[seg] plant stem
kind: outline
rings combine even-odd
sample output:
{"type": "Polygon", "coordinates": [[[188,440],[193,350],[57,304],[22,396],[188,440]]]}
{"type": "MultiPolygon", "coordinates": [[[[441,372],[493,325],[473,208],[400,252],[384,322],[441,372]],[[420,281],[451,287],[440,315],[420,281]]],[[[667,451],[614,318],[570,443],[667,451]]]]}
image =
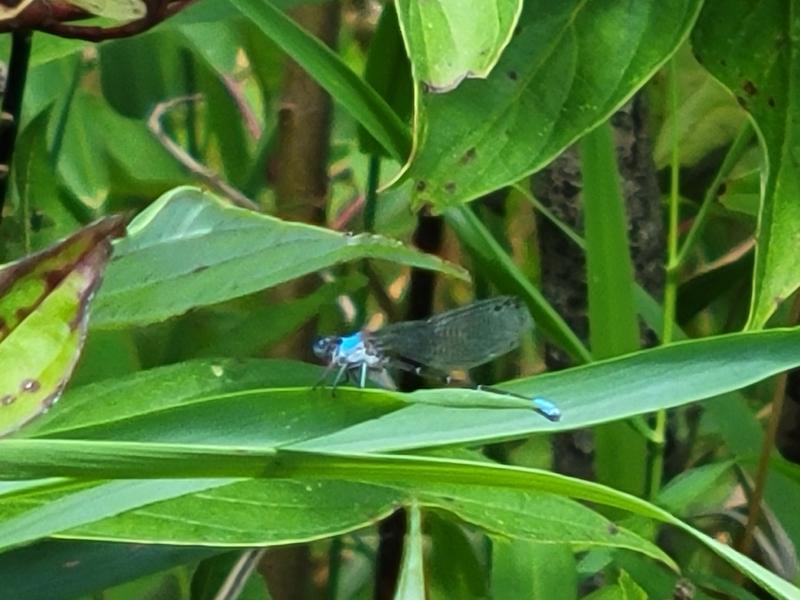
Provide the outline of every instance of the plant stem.
{"type": "Polygon", "coordinates": [[[32,31],[13,31],[6,86],[2,104],[2,123],[0,123],[0,168],[5,168],[5,173],[0,173],[0,221],[2,220],[3,208],[8,192],[11,173],[11,163],[22,111],[22,104],[29,63],[32,37],[32,31]]]}
{"type": "Polygon", "coordinates": [[[341,570],[341,552],[343,548],[343,544],[341,536],[336,536],[332,539],[328,554],[328,571],[327,596],[328,600],[336,600],[341,570]]]}
{"type": "Polygon", "coordinates": [[[377,154],[371,154],[369,160],[367,183],[365,194],[364,215],[363,213],[364,225],[364,231],[369,232],[374,232],[375,224],[377,201],[377,190],[379,185],[381,165],[381,157],[377,154]]]}
{"type": "Polygon", "coordinates": [[[674,262],[669,265],[669,269],[676,269],[685,263],[687,257],[699,238],[707,220],[711,205],[716,197],[723,182],[740,158],[752,139],[754,131],[748,120],[742,127],[727,152],[720,167],[705,194],[700,208],[674,262]]]}
{"type": "MultiPolygon", "coordinates": [[[[775,440],[783,408],[786,392],[788,373],[783,371],[777,378],[772,400],[772,407],[758,462],[752,495],[749,499],[748,514],[743,533],[736,546],[737,550],[745,555],[750,552],[755,532],[761,513],[761,506],[763,499],[769,468],[770,457],[775,444],[775,440]]],[[[796,294],[789,316],[789,326],[796,325],[800,320],[800,294],[796,294]]]]}
{"type": "MultiPolygon", "coordinates": [[[[670,185],[667,242],[667,262],[662,335],[662,344],[669,344],[673,339],[675,324],[677,293],[677,270],[675,266],[678,252],[679,202],[680,170],[680,159],[678,135],[678,125],[679,91],[677,78],[678,74],[675,58],[670,60],[669,75],[669,89],[670,109],[673,119],[671,134],[670,185]]],[[[647,487],[647,496],[653,500],[658,493],[661,486],[663,473],[667,415],[663,409],[655,413],[655,423],[652,431],[649,475],[647,487]]]]}

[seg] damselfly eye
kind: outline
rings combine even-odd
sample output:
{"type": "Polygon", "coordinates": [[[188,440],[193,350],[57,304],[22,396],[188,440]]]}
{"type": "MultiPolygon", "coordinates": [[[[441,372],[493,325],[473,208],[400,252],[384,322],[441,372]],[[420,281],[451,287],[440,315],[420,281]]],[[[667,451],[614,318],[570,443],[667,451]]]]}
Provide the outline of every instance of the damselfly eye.
{"type": "Polygon", "coordinates": [[[340,338],[336,336],[324,336],[316,339],[312,346],[312,350],[317,357],[326,359],[330,357],[340,342],[340,338]]]}

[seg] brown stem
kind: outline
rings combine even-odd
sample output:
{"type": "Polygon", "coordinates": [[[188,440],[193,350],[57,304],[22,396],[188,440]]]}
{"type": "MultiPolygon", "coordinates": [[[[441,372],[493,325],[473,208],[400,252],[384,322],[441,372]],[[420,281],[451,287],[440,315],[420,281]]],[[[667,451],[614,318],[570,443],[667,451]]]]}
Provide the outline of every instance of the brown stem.
{"type": "MultiPolygon", "coordinates": [[[[276,192],[276,208],[280,218],[318,224],[325,223],[325,209],[328,193],[328,158],[332,112],[332,102],[327,93],[294,61],[289,61],[284,72],[278,122],[278,146],[269,166],[276,192]]],[[[299,544],[291,547],[268,550],[259,569],[266,573],[271,596],[276,600],[293,600],[307,597],[311,578],[309,550],[307,545],[299,544]]],[[[295,21],[308,32],[330,46],[334,45],[339,29],[339,6],[337,2],[299,6],[289,12],[295,21]]],[[[316,323],[312,322],[305,325],[285,343],[270,349],[272,355],[312,359],[311,346],[316,333],[316,323]]],[[[319,285],[318,277],[301,277],[270,292],[274,300],[280,302],[307,295],[319,285]]]]}
{"type": "MultiPolygon", "coordinates": [[[[753,492],[749,500],[748,515],[743,533],[736,546],[737,550],[743,554],[747,554],[751,551],[754,534],[761,516],[761,506],[763,499],[769,468],[770,457],[775,443],[776,434],[781,418],[785,398],[788,373],[784,372],[778,375],[772,401],[772,409],[762,445],[757,467],[753,492]]],[[[800,294],[797,294],[791,309],[789,319],[789,325],[795,325],[800,319],[800,294]]]]}
{"type": "Polygon", "coordinates": [[[4,13],[5,18],[0,23],[0,33],[18,30],[36,30],[67,38],[72,38],[95,42],[132,36],[150,29],[190,5],[196,0],[144,0],[147,10],[145,15],[140,19],[112,27],[107,27],[72,25],[70,21],[93,17],[92,14],[64,2],[52,2],[34,1],[23,6],[21,10],[4,13]]]}
{"type": "Polygon", "coordinates": [[[157,104],[153,110],[148,120],[148,127],[158,139],[164,148],[179,162],[193,174],[203,181],[207,186],[229,199],[235,205],[255,211],[259,210],[258,205],[232,186],[223,180],[218,174],[195,159],[165,132],[161,122],[162,116],[177,105],[182,103],[199,101],[203,98],[200,94],[178,97],[157,104]]]}

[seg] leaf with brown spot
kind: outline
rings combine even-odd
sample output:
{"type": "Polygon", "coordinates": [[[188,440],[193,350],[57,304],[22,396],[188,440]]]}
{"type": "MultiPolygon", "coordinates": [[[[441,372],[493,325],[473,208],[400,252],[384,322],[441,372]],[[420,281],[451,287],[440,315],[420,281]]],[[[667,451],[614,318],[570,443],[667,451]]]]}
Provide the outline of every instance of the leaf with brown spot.
{"type": "Polygon", "coordinates": [[[98,286],[111,251],[110,239],[124,233],[124,221],[120,216],[102,219],[80,230],[68,238],[42,251],[0,268],[0,437],[9,434],[49,408],[57,399],[70,376],[80,353],[85,335],[90,300],[98,286]]]}
{"type": "Polygon", "coordinates": [[[800,183],[800,11],[795,3],[776,0],[753,2],[746,0],[713,0],[705,3],[696,27],[692,33],[692,47],[695,54],[702,57],[709,72],[727,87],[744,109],[749,112],[762,144],[764,167],[761,172],[760,200],[752,298],[747,328],[754,329],[763,328],[779,305],[800,287],[800,183]]]}

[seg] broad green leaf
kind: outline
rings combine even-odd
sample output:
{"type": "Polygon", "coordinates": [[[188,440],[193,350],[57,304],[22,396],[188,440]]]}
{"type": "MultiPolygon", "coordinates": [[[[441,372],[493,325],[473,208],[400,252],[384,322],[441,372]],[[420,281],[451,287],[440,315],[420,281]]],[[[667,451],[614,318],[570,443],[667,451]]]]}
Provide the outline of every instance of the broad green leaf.
{"type": "Polygon", "coordinates": [[[462,526],[461,522],[452,518],[452,514],[436,510],[425,510],[424,531],[427,537],[425,560],[426,564],[426,584],[430,600],[448,600],[452,598],[488,598],[488,591],[485,573],[483,548],[476,547],[473,529],[462,526]]]}
{"type": "Polygon", "coordinates": [[[275,303],[266,304],[263,297],[257,294],[242,299],[194,311],[179,321],[173,334],[181,346],[170,353],[170,360],[174,357],[185,359],[199,357],[245,357],[257,355],[259,350],[266,348],[282,339],[319,314],[322,307],[331,306],[339,295],[352,293],[365,286],[366,278],[355,272],[352,276],[344,277],[329,283],[301,298],[275,303]]]}
{"type": "Polygon", "coordinates": [[[674,514],[681,515],[685,514],[691,506],[702,500],[703,494],[710,488],[718,484],[722,477],[730,471],[733,465],[731,461],[713,463],[685,471],[672,480],[658,493],[658,504],[674,514]]]}
{"type": "Polygon", "coordinates": [[[182,56],[184,49],[181,36],[173,35],[165,28],[159,27],[144,34],[105,42],[96,46],[98,52],[100,80],[103,100],[122,116],[144,121],[152,112],[154,103],[187,94],[187,88],[185,63],[182,56]],[[141,56],[157,56],[159,60],[143,61],[141,56]],[[137,85],[131,85],[130,81],[135,81],[137,85]]]}
{"type": "MultiPolygon", "coordinates": [[[[358,424],[327,437],[302,443],[298,447],[354,452],[385,451],[465,443],[474,444],[520,437],[539,431],[553,431],[585,427],[664,409],[715,396],[752,384],[771,375],[800,364],[797,348],[800,343],[800,327],[759,333],[736,334],[676,343],[570,369],[510,382],[502,386],[517,393],[547,398],[560,406],[563,416],[559,423],[551,423],[531,411],[449,408],[433,404],[477,399],[482,392],[464,389],[445,389],[423,390],[394,398],[404,398],[416,404],[369,422],[358,424]]],[[[489,403],[493,399],[487,395],[483,401],[489,403]]]]}
{"type": "Polygon", "coordinates": [[[41,600],[47,598],[75,598],[88,595],[135,578],[167,569],[177,565],[194,562],[220,552],[214,548],[73,541],[49,540],[1,554],[0,557],[0,578],[3,582],[3,594],[15,600],[41,600]]]}
{"type": "Polygon", "coordinates": [[[165,499],[181,497],[194,492],[207,492],[214,488],[227,485],[235,481],[230,479],[159,480],[114,481],[98,485],[84,483],[82,489],[66,494],[59,490],[45,491],[38,495],[30,494],[18,500],[10,499],[0,504],[0,532],[2,539],[2,548],[10,548],[42,538],[58,532],[119,515],[127,511],[165,499]],[[37,507],[31,511],[31,506],[37,507]]]}
{"type": "MultiPolygon", "coordinates": [[[[403,489],[423,490],[430,485],[454,484],[550,492],[625,510],[678,527],[779,598],[796,598],[800,590],[753,561],[646,501],[601,485],[545,471],[485,463],[403,455],[324,455],[281,451],[276,454],[270,449],[257,450],[228,447],[55,440],[4,440],[0,457],[0,472],[7,477],[27,477],[46,476],[54,472],[72,474],[81,473],[83,477],[192,477],[204,472],[212,476],[222,473],[233,476],[258,474],[269,479],[271,489],[277,480],[289,479],[288,484],[298,485],[298,480],[323,478],[331,484],[345,486],[350,479],[364,484],[397,486],[400,481],[403,489]]],[[[58,509],[58,502],[51,502],[43,507],[19,514],[20,508],[5,504],[2,509],[18,511],[17,517],[0,524],[0,539],[5,544],[18,543],[37,529],[41,532],[52,526],[52,519],[64,521],[73,515],[58,509]],[[50,518],[42,518],[44,511],[50,518]]],[[[356,519],[349,521],[350,511],[366,493],[362,490],[346,499],[342,492],[321,495],[336,504],[322,521],[325,535],[354,528],[356,519]]],[[[286,514],[283,530],[279,530],[279,523],[268,529],[269,535],[298,527],[306,534],[294,539],[313,539],[320,534],[320,523],[311,520],[309,511],[302,511],[302,515],[290,520],[286,514]]],[[[150,529],[164,541],[164,519],[159,515],[154,519],[145,512],[143,521],[134,522],[122,539],[139,539],[150,529]]],[[[246,537],[246,544],[252,545],[251,530],[232,527],[228,521],[223,529],[212,531],[230,540],[246,537]]],[[[277,513],[276,508],[271,502],[265,512],[258,503],[249,502],[231,514],[255,513],[259,517],[277,513]]],[[[303,491],[297,489],[282,497],[278,505],[293,508],[304,498],[303,491]]],[[[313,496],[314,487],[300,483],[307,501],[317,512],[319,499],[313,496]]],[[[103,535],[102,525],[117,530],[113,522],[104,521],[84,534],[96,539],[103,535]]],[[[190,506],[172,507],[175,522],[185,518],[190,506]]],[[[207,533],[200,524],[191,522],[195,536],[207,533]]],[[[232,501],[223,489],[220,493],[224,504],[232,501]]],[[[248,527],[260,521],[250,515],[247,521],[248,527]]],[[[185,496],[175,501],[190,503],[193,497],[185,496]]],[[[76,507],[74,496],[64,500],[76,507]]],[[[82,510],[100,511],[101,507],[89,507],[82,510]]],[[[267,483],[255,481],[240,485],[267,483]]],[[[187,485],[199,482],[189,479],[187,485]]]]}
{"type": "Polygon", "coordinates": [[[406,159],[410,151],[410,137],[406,126],[379,95],[359,77],[329,48],[303,30],[267,0],[229,0],[267,36],[308,72],[310,76],[355,118],[397,161],[406,159]]]}
{"type": "Polygon", "coordinates": [[[143,0],[69,0],[69,3],[90,13],[98,17],[104,17],[112,20],[121,21],[130,21],[142,18],[147,14],[147,7],[143,0]]]}
{"type": "Polygon", "coordinates": [[[800,10],[795,3],[782,0],[767,0],[760,2],[712,0],[706,3],[692,35],[693,49],[699,61],[735,95],[741,106],[749,112],[760,135],[765,157],[762,204],[759,219],[753,291],[748,328],[762,328],[778,305],[800,286],[800,205],[797,200],[800,195],[800,10]]]}
{"type": "Polygon", "coordinates": [[[413,67],[415,80],[424,84],[429,91],[442,92],[453,90],[464,78],[485,78],[497,62],[501,53],[510,40],[524,3],[520,0],[436,0],[421,2],[402,0],[397,3],[398,15],[413,67]]]}
{"type": "MultiPolygon", "coordinates": [[[[320,537],[332,533],[330,513],[350,520],[349,528],[369,523],[396,504],[415,496],[422,505],[440,508],[495,533],[554,544],[570,544],[577,549],[593,546],[608,546],[632,549],[672,565],[671,559],[652,544],[616,526],[579,503],[547,493],[503,487],[486,488],[491,465],[475,465],[477,470],[466,474],[468,485],[457,485],[458,477],[441,479],[423,474],[452,462],[420,458],[420,481],[414,473],[403,475],[403,460],[399,465],[398,477],[377,472],[376,487],[339,481],[363,477],[346,465],[335,481],[312,481],[295,467],[307,461],[302,455],[276,455],[270,450],[247,450],[168,444],[107,443],[57,440],[17,441],[6,442],[4,456],[15,457],[26,450],[33,452],[24,461],[32,465],[39,451],[61,453],[64,474],[103,472],[111,476],[191,476],[194,470],[206,477],[216,471],[236,476],[249,474],[270,477],[269,482],[257,480],[224,485],[224,480],[186,480],[188,493],[196,483],[201,490],[199,495],[182,495],[176,481],[159,489],[158,495],[148,499],[146,482],[107,484],[55,500],[52,492],[27,495],[21,504],[8,499],[0,531],[16,542],[37,515],[41,519],[33,530],[40,533],[49,521],[62,528],[73,519],[89,519],[77,537],[246,546],[320,537]],[[136,499],[148,507],[123,520],[100,521],[126,508],[136,508],[136,499]],[[110,500],[92,519],[93,504],[104,490],[110,500]],[[27,514],[19,511],[41,502],[41,509],[27,514]],[[355,512],[342,510],[353,503],[353,498],[360,498],[355,512]],[[71,514],[79,499],[86,508],[71,514]],[[312,521],[305,512],[312,508],[317,512],[312,521]],[[284,480],[286,468],[292,471],[292,480],[284,480]],[[159,497],[168,499],[156,508],[159,497]],[[331,507],[324,509],[319,496],[331,507]]],[[[551,482],[539,481],[547,491],[573,495],[601,502],[622,503],[631,510],[645,510],[624,500],[624,494],[614,492],[610,496],[594,483],[586,487],[557,475],[551,482]]],[[[365,482],[373,465],[384,472],[379,460],[365,459],[365,482]]],[[[473,463],[457,461],[452,463],[463,470],[473,463]]],[[[307,476],[320,478],[313,465],[307,476]]],[[[309,458],[311,466],[325,458],[309,458]]]]}
{"type": "Polygon", "coordinates": [[[631,4],[590,1],[535,0],[526,2],[513,38],[487,80],[464,80],[457,90],[445,95],[425,94],[420,100],[419,114],[415,124],[415,150],[405,175],[415,180],[415,205],[430,203],[440,209],[470,200],[514,182],[544,166],[565,147],[608,117],[632,95],[670,55],[688,33],[701,6],[699,0],[640,1],[631,4]]]}
{"type": "MultiPolygon", "coordinates": [[[[653,129],[653,160],[657,169],[669,167],[674,132],[677,132],[681,166],[690,167],[695,166],[710,154],[730,144],[743,125],[746,117],[730,94],[697,62],[691,52],[690,44],[684,43],[671,59],[677,62],[678,111],[673,113],[668,107],[669,103],[648,102],[648,111],[657,124],[653,129]]],[[[657,90],[658,96],[649,95],[650,100],[667,98],[667,69],[662,69],[648,85],[647,90],[657,90]]]]}
{"type": "Polygon", "coordinates": [[[100,382],[69,391],[65,400],[29,430],[46,436],[102,438],[106,435],[122,436],[118,439],[146,439],[169,441],[203,441],[217,443],[251,444],[258,447],[294,443],[335,432],[352,424],[376,418],[403,405],[401,400],[375,393],[365,399],[358,391],[342,389],[334,399],[328,389],[309,392],[308,386],[319,380],[320,369],[307,364],[278,360],[202,360],[157,368],[122,379],[100,382]]]}
{"type": "Polygon", "coordinates": [[[81,227],[80,212],[71,210],[59,188],[58,178],[53,176],[56,162],[48,147],[48,127],[53,120],[52,115],[56,112],[51,106],[36,115],[18,135],[15,145],[12,175],[18,200],[17,209],[11,219],[3,218],[3,257],[19,257],[57,242],[81,227]],[[12,223],[18,227],[12,230],[12,223]],[[39,226],[31,226],[34,221],[39,226]]]}
{"type": "Polygon", "coordinates": [[[423,559],[423,538],[421,522],[421,508],[413,501],[407,509],[408,526],[403,547],[403,554],[401,563],[399,580],[394,596],[394,600],[415,600],[426,597],[426,586],[423,559]]]}
{"type": "Polygon", "coordinates": [[[498,600],[512,600],[520,598],[556,598],[567,600],[577,598],[578,583],[573,550],[569,545],[551,544],[518,539],[510,539],[498,536],[492,536],[492,557],[491,582],[492,598],[498,600]]]}
{"type": "Polygon", "coordinates": [[[628,573],[623,570],[620,573],[616,584],[603,587],[586,596],[584,600],[648,600],[649,596],[636,582],[628,573]]]}
{"type": "Polygon", "coordinates": [[[672,560],[656,546],[633,533],[617,526],[606,518],[573,500],[550,493],[530,491],[524,493],[512,488],[439,484],[430,482],[418,493],[422,502],[433,504],[457,515],[462,519],[492,533],[530,540],[556,548],[561,545],[568,545],[574,551],[582,551],[589,547],[607,547],[626,548],[641,552],[674,568],[672,560]]]}
{"type": "Polygon", "coordinates": [[[99,158],[98,145],[105,142],[105,131],[97,120],[95,112],[99,100],[94,95],[79,88],[68,106],[63,110],[67,111],[64,127],[62,148],[57,158],[58,175],[71,194],[78,198],[82,204],[95,210],[107,199],[111,185],[111,179],[108,162],[99,158]]]}
{"type": "Polygon", "coordinates": [[[299,363],[275,361],[200,361],[146,371],[129,378],[77,388],[36,428],[37,435],[77,438],[218,443],[255,446],[286,445],[321,451],[380,452],[461,444],[475,444],[527,436],[534,432],[566,430],[625,418],[724,394],[800,364],[797,348],[800,341],[800,328],[728,335],[682,342],[580,367],[503,384],[514,392],[542,396],[556,402],[564,413],[561,422],[553,423],[527,409],[510,409],[502,396],[459,388],[423,390],[409,394],[370,389],[339,388],[334,399],[329,390],[304,388],[318,380],[321,369],[299,363]]]}
{"type": "Polygon", "coordinates": [[[107,163],[114,182],[109,194],[113,199],[129,202],[131,197],[155,197],[178,185],[190,182],[192,178],[171,154],[167,152],[164,147],[141,120],[123,116],[115,111],[105,102],[95,97],[90,96],[81,99],[84,110],[89,111],[98,126],[104,131],[108,141],[93,149],[95,160],[101,155],[107,163]]]}
{"type": "Polygon", "coordinates": [[[124,229],[123,220],[117,217],[108,217],[79,231],[58,244],[0,269],[0,436],[13,432],[49,408],[58,398],[72,372],[80,352],[86,332],[89,304],[98,286],[111,250],[110,237],[119,235],[124,229]]]}
{"type": "Polygon", "coordinates": [[[382,259],[420,268],[434,269],[466,280],[467,276],[463,270],[438,258],[403,246],[400,242],[370,234],[350,235],[296,222],[289,222],[227,205],[199,189],[182,187],[166,194],[140,214],[129,226],[129,236],[117,245],[105,284],[94,308],[92,326],[110,328],[153,323],[181,314],[195,307],[208,305],[248,294],[345,261],[363,258],[382,259]]]}

